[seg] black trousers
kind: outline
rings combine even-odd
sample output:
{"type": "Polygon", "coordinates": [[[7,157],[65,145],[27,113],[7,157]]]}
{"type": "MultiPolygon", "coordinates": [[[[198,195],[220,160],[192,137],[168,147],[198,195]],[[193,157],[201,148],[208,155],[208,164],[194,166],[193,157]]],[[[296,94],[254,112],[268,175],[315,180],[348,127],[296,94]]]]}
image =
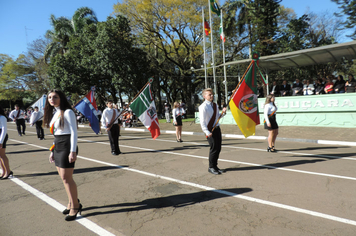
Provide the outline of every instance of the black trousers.
{"type": "Polygon", "coordinates": [[[37,137],[43,139],[44,137],[44,131],[42,127],[42,125],[43,121],[41,120],[39,121],[37,121],[35,122],[36,126],[37,137]]]}
{"type": "Polygon", "coordinates": [[[218,160],[221,149],[222,139],[221,131],[219,126],[217,126],[214,130],[212,134],[212,137],[208,137],[207,139],[210,146],[209,157],[209,168],[216,168],[218,164],[218,160]]]}
{"type": "Polygon", "coordinates": [[[120,153],[119,144],[119,135],[120,131],[119,126],[118,124],[114,124],[108,132],[109,139],[111,147],[111,152],[116,152],[114,153],[118,154],[120,153]]]}
{"type": "Polygon", "coordinates": [[[16,119],[17,130],[19,135],[24,134],[25,134],[26,127],[25,120],[26,119],[16,119]],[[22,133],[21,130],[21,125],[22,127],[22,133]]]}

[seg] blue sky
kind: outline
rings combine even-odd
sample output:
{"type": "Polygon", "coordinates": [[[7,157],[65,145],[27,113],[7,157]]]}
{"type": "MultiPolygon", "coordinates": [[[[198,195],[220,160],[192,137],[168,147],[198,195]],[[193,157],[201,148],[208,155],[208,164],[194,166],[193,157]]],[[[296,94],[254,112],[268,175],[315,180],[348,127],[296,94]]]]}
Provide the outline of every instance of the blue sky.
{"type": "MultiPolygon", "coordinates": [[[[49,18],[52,13],[57,17],[63,16],[71,18],[76,9],[85,6],[93,9],[97,16],[99,21],[105,21],[107,17],[113,12],[113,5],[117,3],[117,0],[63,0],[59,1],[47,0],[0,0],[0,54],[7,54],[16,58],[22,53],[27,51],[27,44],[43,36],[47,30],[51,29],[49,18]]],[[[318,13],[326,11],[334,12],[337,8],[337,5],[329,0],[284,0],[280,3],[286,7],[294,9],[298,16],[303,15],[308,9],[313,12],[318,13]]],[[[351,41],[350,38],[344,41],[351,41]]],[[[221,5],[224,0],[220,1],[221,5]]]]}

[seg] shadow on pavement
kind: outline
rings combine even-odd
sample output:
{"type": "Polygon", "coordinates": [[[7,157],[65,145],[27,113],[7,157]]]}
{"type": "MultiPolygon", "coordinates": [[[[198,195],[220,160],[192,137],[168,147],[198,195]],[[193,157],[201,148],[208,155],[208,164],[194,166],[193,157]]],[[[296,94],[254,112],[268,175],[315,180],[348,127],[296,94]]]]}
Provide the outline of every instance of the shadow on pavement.
{"type": "Polygon", "coordinates": [[[224,189],[220,190],[204,191],[186,194],[181,194],[164,197],[154,198],[144,200],[140,202],[111,204],[113,205],[97,206],[87,207],[83,210],[87,211],[94,210],[94,211],[87,214],[83,214],[84,217],[117,213],[135,211],[151,209],[156,209],[170,207],[175,207],[175,208],[188,206],[194,204],[213,200],[221,198],[228,197],[235,195],[243,194],[253,190],[250,188],[233,188],[231,189],[224,189]],[[226,192],[225,194],[217,191],[222,191],[226,192]],[[107,208],[109,210],[103,210],[107,208]]]}

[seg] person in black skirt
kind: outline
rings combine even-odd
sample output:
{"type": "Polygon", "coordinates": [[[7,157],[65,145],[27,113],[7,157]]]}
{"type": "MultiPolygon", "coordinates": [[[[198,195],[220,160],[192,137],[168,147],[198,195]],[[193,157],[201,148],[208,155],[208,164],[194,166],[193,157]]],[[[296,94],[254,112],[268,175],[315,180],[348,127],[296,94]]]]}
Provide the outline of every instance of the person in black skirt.
{"type": "Polygon", "coordinates": [[[65,94],[59,90],[51,90],[48,94],[44,110],[44,122],[45,127],[50,128],[51,133],[54,135],[54,144],[50,150],[52,151],[49,157],[50,164],[54,162],[58,172],[63,182],[68,198],[68,206],[62,213],[68,216],[64,217],[66,221],[71,221],[76,219],[78,212],[80,212],[81,214],[82,206],[79,202],[78,197],[77,186],[73,178],[74,167],[77,156],[78,149],[77,148],[77,132],[76,117],[74,112],[66,98],[65,94]]]}
{"type": "Polygon", "coordinates": [[[183,142],[181,138],[182,128],[182,120],[183,110],[178,102],[175,102],[174,104],[174,108],[172,112],[173,118],[173,125],[175,126],[176,130],[176,134],[177,142],[183,142]]]}
{"type": "Polygon", "coordinates": [[[10,170],[9,161],[6,155],[6,144],[8,139],[7,128],[7,118],[4,111],[0,105],[0,161],[2,172],[2,174],[0,179],[3,180],[7,179],[11,176],[13,176],[13,172],[10,170]]]}
{"type": "Polygon", "coordinates": [[[266,97],[266,101],[264,107],[264,120],[265,118],[264,124],[264,128],[268,130],[269,133],[268,138],[268,146],[267,151],[275,152],[275,141],[277,137],[278,133],[278,125],[276,121],[276,114],[277,108],[275,104],[275,99],[274,95],[269,95],[266,97]]]}

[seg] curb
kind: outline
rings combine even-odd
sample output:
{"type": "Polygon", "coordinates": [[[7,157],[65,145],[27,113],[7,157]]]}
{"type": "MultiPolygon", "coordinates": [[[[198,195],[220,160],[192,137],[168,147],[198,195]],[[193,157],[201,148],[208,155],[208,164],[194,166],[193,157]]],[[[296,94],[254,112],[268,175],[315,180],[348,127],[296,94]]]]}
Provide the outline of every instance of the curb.
{"type": "MultiPolygon", "coordinates": [[[[325,140],[300,139],[294,138],[277,138],[278,141],[299,142],[306,143],[311,143],[327,145],[331,145],[350,146],[356,146],[356,142],[339,141],[325,140]]],[[[230,138],[242,139],[263,140],[267,140],[267,136],[250,136],[246,138],[242,135],[226,134],[222,134],[223,137],[230,138]]],[[[136,128],[127,128],[121,127],[122,130],[136,132],[150,132],[146,129],[136,128]]],[[[206,135],[202,132],[194,132],[182,131],[182,134],[187,135],[191,135],[204,136],[206,135]]],[[[161,133],[171,134],[175,134],[175,131],[169,130],[160,130],[161,133]]],[[[78,125],[78,127],[86,128],[90,128],[89,127],[88,125],[78,125]]]]}

